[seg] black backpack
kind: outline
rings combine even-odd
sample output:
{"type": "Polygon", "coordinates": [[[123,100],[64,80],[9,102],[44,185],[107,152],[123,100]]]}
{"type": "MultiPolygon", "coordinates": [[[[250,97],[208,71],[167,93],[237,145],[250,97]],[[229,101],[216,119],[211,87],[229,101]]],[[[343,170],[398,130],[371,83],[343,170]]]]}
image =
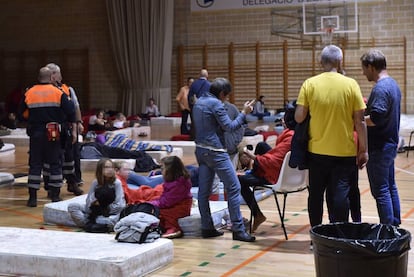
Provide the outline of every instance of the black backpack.
{"type": "Polygon", "coordinates": [[[145,203],[141,203],[129,205],[122,210],[120,216],[120,218],[122,218],[130,214],[138,212],[143,212],[154,216],[158,218],[159,218],[160,212],[159,208],[149,203],[143,202],[145,203]]]}

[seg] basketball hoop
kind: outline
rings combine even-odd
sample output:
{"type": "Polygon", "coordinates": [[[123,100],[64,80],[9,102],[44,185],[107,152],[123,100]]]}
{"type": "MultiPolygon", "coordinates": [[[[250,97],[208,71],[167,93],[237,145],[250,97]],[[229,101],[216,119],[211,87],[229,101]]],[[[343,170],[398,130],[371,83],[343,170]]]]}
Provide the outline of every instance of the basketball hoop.
{"type": "Polygon", "coordinates": [[[321,39],[323,44],[326,45],[332,44],[333,35],[334,35],[335,28],[331,27],[327,27],[322,30],[323,32],[323,34],[321,34],[321,39]]]}

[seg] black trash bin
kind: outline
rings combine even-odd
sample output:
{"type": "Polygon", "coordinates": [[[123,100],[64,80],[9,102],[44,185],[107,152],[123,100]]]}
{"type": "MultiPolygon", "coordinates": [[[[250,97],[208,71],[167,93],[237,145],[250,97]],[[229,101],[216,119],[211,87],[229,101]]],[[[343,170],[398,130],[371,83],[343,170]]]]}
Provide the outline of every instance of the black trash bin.
{"type": "Polygon", "coordinates": [[[407,277],[408,252],[410,248],[411,234],[404,229],[389,225],[362,223],[333,223],[331,224],[321,225],[315,226],[311,229],[310,233],[313,244],[316,274],[317,277],[407,277]]]}

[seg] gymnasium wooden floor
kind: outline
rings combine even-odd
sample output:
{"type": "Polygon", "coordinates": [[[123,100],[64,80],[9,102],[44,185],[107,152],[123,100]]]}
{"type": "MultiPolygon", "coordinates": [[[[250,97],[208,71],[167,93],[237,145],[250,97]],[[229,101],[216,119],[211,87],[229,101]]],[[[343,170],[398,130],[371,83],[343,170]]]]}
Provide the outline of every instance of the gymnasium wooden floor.
{"type": "MultiPolygon", "coordinates": [[[[151,274],[151,276],[279,276],[283,277],[310,276],[315,276],[314,261],[314,254],[309,249],[310,242],[307,209],[307,192],[300,192],[288,196],[286,212],[286,225],[288,232],[289,240],[285,240],[282,232],[274,200],[271,196],[259,203],[268,220],[260,226],[256,234],[257,241],[253,243],[238,242],[231,239],[231,232],[226,231],[224,236],[218,238],[208,239],[186,237],[174,240],[174,261],[169,265],[151,274]]],[[[25,206],[28,196],[23,179],[21,183],[0,188],[0,226],[8,226],[51,230],[76,231],[80,229],[61,226],[44,225],[42,215],[43,205],[49,202],[43,189],[39,191],[38,208],[29,208],[25,206]]],[[[396,163],[396,178],[400,194],[403,220],[401,227],[414,234],[414,150],[407,159],[406,153],[397,154],[396,163]]],[[[366,172],[361,170],[359,183],[361,194],[363,222],[378,223],[377,213],[375,203],[370,193],[366,172]]],[[[18,146],[15,153],[0,158],[0,172],[21,173],[27,173],[27,147],[18,146]]],[[[179,132],[177,128],[169,126],[153,126],[152,131],[152,139],[166,139],[179,132]]],[[[83,172],[83,178],[85,182],[83,188],[86,192],[93,178],[93,172],[83,172]]],[[[414,254],[412,249],[409,254],[408,276],[414,276],[414,254]]],[[[192,155],[183,158],[186,164],[194,164],[196,158],[192,155]]],[[[244,216],[248,218],[250,213],[246,205],[242,205],[241,209],[244,216]]],[[[61,194],[64,199],[73,197],[64,187],[61,194]]],[[[327,223],[326,214],[323,223],[327,223]]]]}

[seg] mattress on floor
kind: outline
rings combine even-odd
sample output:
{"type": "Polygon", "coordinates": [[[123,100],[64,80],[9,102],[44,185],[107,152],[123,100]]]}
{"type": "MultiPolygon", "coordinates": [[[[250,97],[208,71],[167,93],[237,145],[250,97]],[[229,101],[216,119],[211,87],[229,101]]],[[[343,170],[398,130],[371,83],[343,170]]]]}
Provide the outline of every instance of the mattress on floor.
{"type": "MultiPolygon", "coordinates": [[[[197,236],[195,237],[201,236],[201,219],[198,206],[193,206],[191,210],[191,215],[183,218],[178,219],[178,222],[185,236],[197,236]]],[[[212,218],[215,228],[220,228],[226,225],[226,224],[229,219],[229,214],[227,205],[227,201],[209,201],[212,218]]]]}
{"type": "MultiPolygon", "coordinates": [[[[81,171],[95,171],[96,169],[97,164],[99,160],[100,159],[80,159],[81,167],[81,171]]],[[[130,167],[130,168],[134,168],[135,166],[136,160],[134,159],[110,159],[113,161],[123,161],[127,163],[130,167]]]]}
{"type": "Polygon", "coordinates": [[[12,185],[14,182],[15,181],[14,176],[13,174],[9,173],[0,172],[0,186],[3,186],[12,185]]]}
{"type": "Polygon", "coordinates": [[[11,274],[15,276],[83,276],[142,276],[154,271],[172,262],[173,258],[173,244],[171,240],[161,238],[151,243],[138,244],[116,242],[114,234],[96,234],[80,232],[70,232],[20,228],[0,227],[0,239],[2,246],[0,250],[0,274],[11,274]]]}
{"type": "Polygon", "coordinates": [[[53,224],[67,226],[76,226],[71,217],[68,211],[68,207],[69,203],[74,203],[85,204],[86,200],[87,194],[82,195],[78,196],[63,201],[55,202],[51,202],[44,205],[43,212],[43,217],[44,223],[49,224],[53,224]]]}
{"type": "MultiPolygon", "coordinates": [[[[258,202],[272,195],[273,195],[272,190],[263,188],[264,189],[259,189],[255,190],[255,198],[257,202],[258,202]]],[[[223,190],[220,190],[217,197],[218,200],[222,201],[226,200],[226,195],[225,195],[223,190]]],[[[198,187],[193,187],[191,188],[191,192],[192,194],[194,199],[197,199],[198,197],[198,187]]],[[[241,198],[241,204],[246,204],[242,196],[241,198]]]]}
{"type": "MultiPolygon", "coordinates": [[[[163,158],[167,156],[176,156],[182,159],[183,155],[183,150],[182,148],[174,147],[172,151],[173,152],[161,151],[145,151],[146,153],[158,162],[163,158]]],[[[84,171],[94,171],[96,168],[97,163],[100,159],[81,159],[81,170],[84,171]]],[[[114,161],[124,161],[128,163],[131,168],[135,168],[135,159],[111,159],[114,161]]]]}
{"type": "MultiPolygon", "coordinates": [[[[45,204],[43,210],[43,219],[45,224],[53,224],[67,226],[76,226],[71,217],[67,209],[69,203],[79,203],[84,204],[86,200],[87,194],[79,196],[66,200],[57,202],[53,202],[45,204]]],[[[201,236],[201,222],[198,207],[196,206],[191,209],[191,215],[178,220],[181,227],[185,236],[201,236]]],[[[210,201],[210,206],[214,224],[217,228],[222,227],[225,223],[228,217],[227,201],[210,201]]]]}
{"type": "Polygon", "coordinates": [[[169,117],[161,116],[159,117],[151,117],[150,120],[151,125],[167,125],[180,126],[182,121],[181,117],[169,117]]]}
{"type": "Polygon", "coordinates": [[[1,140],[2,139],[4,143],[11,143],[18,146],[28,146],[29,144],[29,137],[26,132],[26,129],[24,128],[16,128],[18,129],[11,130],[11,132],[9,135],[1,136],[1,140]]]}
{"type": "Polygon", "coordinates": [[[4,155],[13,154],[15,151],[15,145],[11,143],[4,143],[4,145],[0,150],[0,157],[4,155]]]}

